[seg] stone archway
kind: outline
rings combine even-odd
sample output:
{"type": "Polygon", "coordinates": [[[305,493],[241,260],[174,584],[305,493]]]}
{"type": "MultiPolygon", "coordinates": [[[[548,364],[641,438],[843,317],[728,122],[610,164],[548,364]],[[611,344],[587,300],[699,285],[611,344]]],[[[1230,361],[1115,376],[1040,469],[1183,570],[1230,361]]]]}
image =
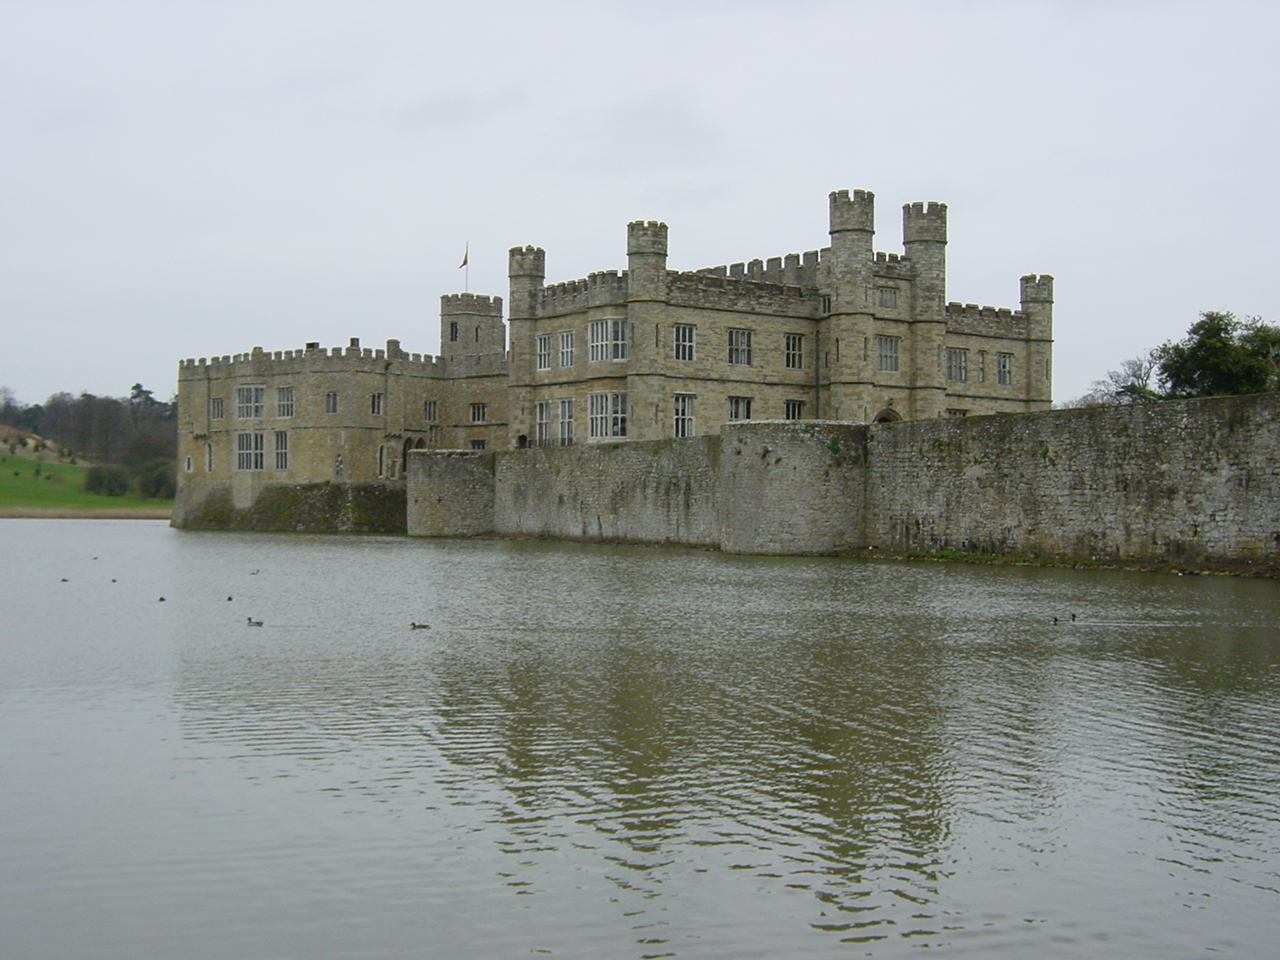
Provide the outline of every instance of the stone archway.
{"type": "Polygon", "coordinates": [[[873,422],[880,423],[887,423],[900,422],[902,419],[901,415],[895,410],[891,408],[887,408],[873,417],[873,422]]]}

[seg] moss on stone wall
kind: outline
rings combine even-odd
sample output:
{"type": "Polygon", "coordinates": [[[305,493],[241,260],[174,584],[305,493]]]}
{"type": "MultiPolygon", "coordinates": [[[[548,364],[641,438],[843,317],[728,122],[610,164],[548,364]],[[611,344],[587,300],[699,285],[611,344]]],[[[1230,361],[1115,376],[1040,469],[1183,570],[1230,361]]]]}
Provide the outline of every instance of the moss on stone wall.
{"type": "Polygon", "coordinates": [[[311,484],[266,486],[249,507],[241,509],[233,506],[229,488],[221,487],[211,490],[201,503],[186,511],[180,521],[175,517],[174,525],[195,529],[319,532],[346,532],[404,534],[406,530],[406,495],[403,487],[390,487],[377,484],[344,484],[320,482],[311,484]]]}

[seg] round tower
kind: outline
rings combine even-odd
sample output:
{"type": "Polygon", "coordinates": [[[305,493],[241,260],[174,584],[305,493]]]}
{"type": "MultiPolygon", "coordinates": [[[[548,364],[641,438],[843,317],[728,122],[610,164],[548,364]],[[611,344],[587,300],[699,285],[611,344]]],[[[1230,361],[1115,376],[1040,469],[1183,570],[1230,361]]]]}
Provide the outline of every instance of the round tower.
{"type": "Polygon", "coordinates": [[[664,223],[653,221],[634,221],[627,226],[628,281],[628,299],[665,299],[668,245],[668,226],[664,223]]]}
{"type": "Polygon", "coordinates": [[[509,252],[509,299],[510,315],[512,319],[531,318],[537,316],[538,298],[545,281],[545,253],[542,248],[526,246],[511,248],[509,252]]]}

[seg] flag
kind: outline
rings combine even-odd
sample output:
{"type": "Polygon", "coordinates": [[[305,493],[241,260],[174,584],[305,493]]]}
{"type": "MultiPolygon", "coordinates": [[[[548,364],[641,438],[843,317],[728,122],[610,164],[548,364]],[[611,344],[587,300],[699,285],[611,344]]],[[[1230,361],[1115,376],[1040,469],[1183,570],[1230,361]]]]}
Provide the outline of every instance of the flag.
{"type": "Polygon", "coordinates": [[[469,241],[464,248],[464,254],[459,266],[460,269],[468,265],[469,255],[469,241]]]}

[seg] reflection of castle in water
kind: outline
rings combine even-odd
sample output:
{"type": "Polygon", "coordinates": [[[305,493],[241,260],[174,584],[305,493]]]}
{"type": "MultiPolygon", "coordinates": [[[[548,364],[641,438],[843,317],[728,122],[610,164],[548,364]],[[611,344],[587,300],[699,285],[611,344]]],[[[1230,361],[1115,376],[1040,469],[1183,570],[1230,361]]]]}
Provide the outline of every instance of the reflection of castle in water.
{"type": "MultiPolygon", "coordinates": [[[[900,937],[940,923],[979,925],[969,905],[977,869],[980,903],[996,903],[1004,876],[1034,885],[1044,860],[1073,883],[1092,866],[1069,863],[1083,816],[1073,805],[1121,797],[1128,820],[1151,817],[1194,835],[1208,824],[1218,856],[1254,848],[1258,823],[1238,811],[1268,809],[1278,757],[1268,736],[1223,735],[1223,702],[1257,705],[1278,664],[1270,629],[1240,628],[1229,641],[1253,645],[1224,652],[1225,631],[1190,613],[1181,647],[1173,623],[1144,626],[1157,580],[1111,575],[1104,585],[1070,570],[948,567],[726,557],[708,553],[535,543],[422,542],[397,538],[236,538],[215,539],[219,577],[241,551],[263,574],[233,585],[238,601],[255,589],[283,606],[265,613],[266,628],[249,631],[228,611],[218,627],[207,612],[180,609],[177,698],[183,730],[200,754],[230,757],[245,776],[372,818],[426,875],[442,851],[466,859],[469,882],[485,884],[490,906],[522,891],[602,904],[627,922],[678,903],[684,912],[704,889],[736,904],[774,895],[801,897],[786,915],[840,937],[900,937]],[[1101,630],[1083,621],[1056,625],[1036,611],[1084,588],[1110,610],[1137,611],[1136,618],[1101,630]],[[431,631],[410,632],[406,604],[431,615],[431,631]],[[1158,811],[1139,795],[1155,781],[1162,785],[1158,811]]],[[[1247,582],[1197,577],[1198,607],[1274,609],[1274,597],[1247,582]]],[[[173,607],[197,585],[210,590],[206,553],[199,569],[180,571],[173,607]]],[[[455,863],[429,875],[436,884],[453,880],[455,863]]]]}

